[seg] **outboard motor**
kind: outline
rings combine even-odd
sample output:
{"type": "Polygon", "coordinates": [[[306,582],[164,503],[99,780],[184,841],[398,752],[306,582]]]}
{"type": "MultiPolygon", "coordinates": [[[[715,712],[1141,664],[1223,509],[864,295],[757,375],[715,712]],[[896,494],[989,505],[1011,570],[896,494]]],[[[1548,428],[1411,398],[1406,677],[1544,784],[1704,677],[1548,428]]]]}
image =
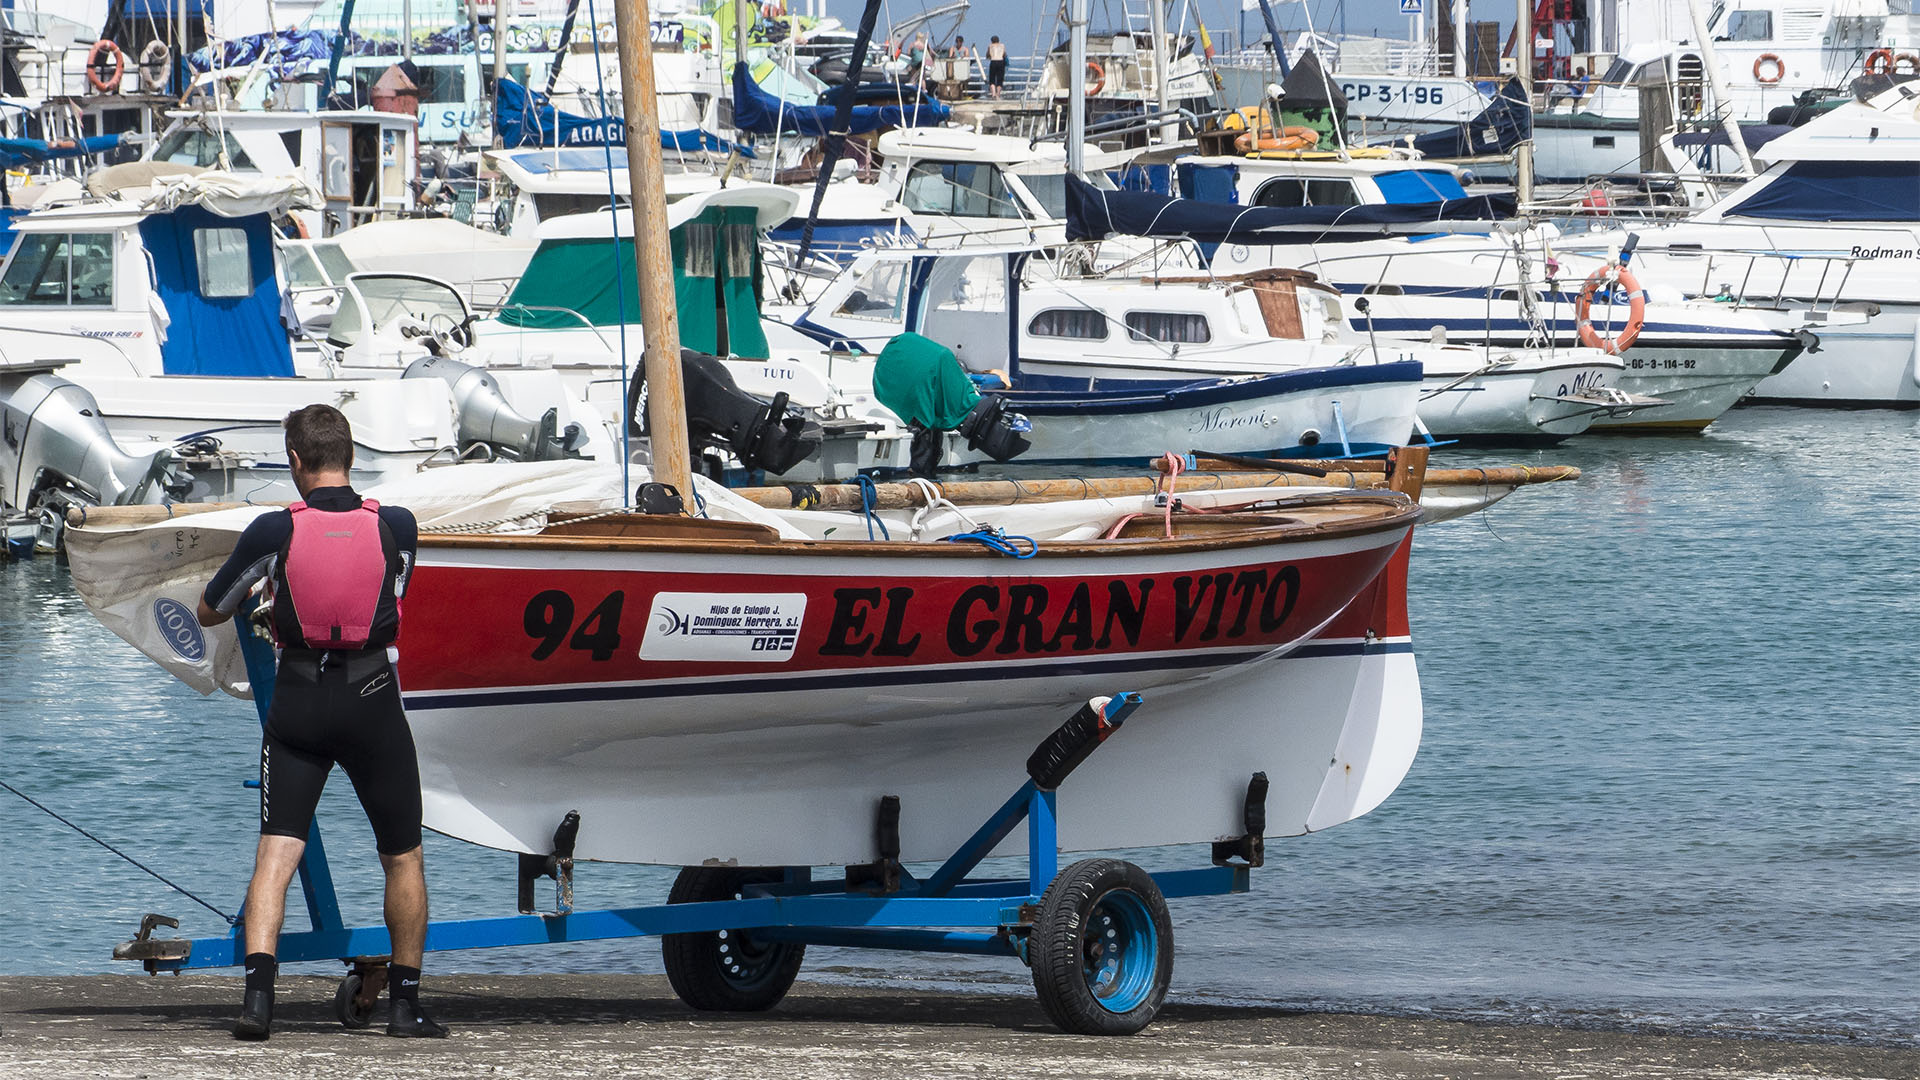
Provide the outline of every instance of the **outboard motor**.
{"type": "Polygon", "coordinates": [[[577,423],[569,423],[564,432],[557,431],[557,409],[548,409],[539,421],[528,420],[508,403],[496,380],[484,369],[442,356],[427,356],[408,365],[401,378],[439,378],[451,386],[457,410],[457,433],[463,448],[477,442],[489,445],[506,458],[524,461],[543,461],[577,456],[586,436],[577,423]]]}
{"type": "Polygon", "coordinates": [[[30,371],[0,370],[0,504],[23,512],[45,506],[58,511],[65,505],[119,505],[162,502],[173,479],[169,469],[173,452],[165,448],[143,455],[126,454],[117,444],[100,415],[97,401],[83,388],[42,368],[30,371]]]}
{"type": "MultiPolygon", "coordinates": [[[[682,348],[681,355],[683,389],[686,401],[690,447],[696,452],[708,446],[728,451],[745,467],[780,474],[815,455],[823,438],[819,425],[788,409],[788,396],[783,391],[768,402],[740,390],[725,366],[716,357],[682,348]]],[[[635,378],[630,385],[627,407],[631,431],[645,435],[644,378],[635,378]]]]}
{"type": "Polygon", "coordinates": [[[1006,462],[1026,451],[1031,444],[1024,434],[1032,430],[1031,422],[1022,414],[1010,411],[1001,397],[986,394],[979,400],[960,422],[956,430],[967,442],[969,448],[981,451],[997,462],[1006,462]]]}

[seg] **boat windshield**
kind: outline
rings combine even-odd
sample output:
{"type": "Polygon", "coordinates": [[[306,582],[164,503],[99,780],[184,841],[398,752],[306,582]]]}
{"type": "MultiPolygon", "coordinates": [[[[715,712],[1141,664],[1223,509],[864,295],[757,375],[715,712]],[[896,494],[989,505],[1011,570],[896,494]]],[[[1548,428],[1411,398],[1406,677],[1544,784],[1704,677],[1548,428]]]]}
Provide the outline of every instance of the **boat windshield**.
{"type": "Polygon", "coordinates": [[[255,171],[254,164],[230,132],[224,132],[219,136],[193,125],[182,125],[163,135],[153,153],[152,160],[209,168],[218,167],[222,136],[232,171],[255,171]]]}
{"type": "Polygon", "coordinates": [[[362,274],[354,276],[329,329],[328,342],[338,346],[353,345],[367,332],[378,333],[392,328],[403,320],[410,320],[424,327],[435,324],[435,316],[445,316],[457,325],[467,317],[467,311],[457,292],[444,283],[405,275],[362,274]]]}
{"type": "Polygon", "coordinates": [[[921,162],[914,165],[906,181],[903,201],[909,211],[965,217],[1008,218],[1024,218],[1021,207],[1011,198],[1000,169],[990,163],[936,162],[921,162]]]}
{"type": "Polygon", "coordinates": [[[0,280],[0,304],[51,306],[111,307],[113,303],[113,233],[23,234],[0,280]]]}
{"type": "Polygon", "coordinates": [[[887,260],[874,263],[857,281],[845,301],[835,310],[838,315],[897,323],[902,317],[904,304],[907,263],[903,260],[887,260]]]}
{"type": "Polygon", "coordinates": [[[356,269],[334,241],[322,241],[311,243],[290,243],[282,248],[285,259],[288,287],[301,289],[334,288],[356,269]]]}

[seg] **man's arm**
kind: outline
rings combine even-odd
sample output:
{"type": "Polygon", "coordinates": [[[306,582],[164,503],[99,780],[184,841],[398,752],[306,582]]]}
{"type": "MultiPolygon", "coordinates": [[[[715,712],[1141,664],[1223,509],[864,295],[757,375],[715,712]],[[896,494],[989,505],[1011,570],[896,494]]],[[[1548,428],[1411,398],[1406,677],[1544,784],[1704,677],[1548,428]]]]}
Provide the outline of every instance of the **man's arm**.
{"type": "Polygon", "coordinates": [[[291,515],[285,511],[274,511],[255,519],[242,534],[229,557],[206,587],[197,605],[196,616],[203,627],[217,626],[230,620],[246,595],[268,572],[291,531],[291,515]]]}

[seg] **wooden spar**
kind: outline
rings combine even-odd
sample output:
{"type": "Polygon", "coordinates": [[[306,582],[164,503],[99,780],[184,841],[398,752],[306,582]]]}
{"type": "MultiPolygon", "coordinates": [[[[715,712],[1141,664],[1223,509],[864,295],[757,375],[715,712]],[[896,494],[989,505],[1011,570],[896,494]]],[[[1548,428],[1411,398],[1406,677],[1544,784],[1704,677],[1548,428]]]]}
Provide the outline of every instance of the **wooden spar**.
{"type": "Polygon", "coordinates": [[[694,505],[686,411],[680,364],[680,342],[664,188],[664,177],[650,40],[650,15],[646,0],[614,0],[625,124],[636,266],[644,339],[644,373],[647,383],[647,412],[653,480],[671,485],[683,494],[689,511],[694,505]]]}
{"type": "MultiPolygon", "coordinates": [[[[1166,482],[1161,476],[955,482],[935,485],[941,496],[959,505],[1033,503],[1095,498],[1116,498],[1155,494],[1166,482]]],[[[1333,471],[1323,478],[1280,472],[1216,472],[1182,473],[1173,484],[1176,492],[1272,488],[1333,488],[1388,489],[1384,471],[1362,469],[1354,471],[1333,471]]],[[[1576,479],[1580,472],[1570,466],[1533,468],[1517,467],[1424,470],[1424,487],[1512,487],[1576,479]]],[[[928,501],[920,485],[876,484],[875,510],[918,509],[928,501]]],[[[819,499],[808,508],[830,511],[861,511],[861,489],[852,485],[821,485],[810,488],[819,499]]],[[[790,487],[736,488],[732,493],[767,508],[788,509],[795,507],[796,491],[808,492],[808,485],[790,487]]]]}

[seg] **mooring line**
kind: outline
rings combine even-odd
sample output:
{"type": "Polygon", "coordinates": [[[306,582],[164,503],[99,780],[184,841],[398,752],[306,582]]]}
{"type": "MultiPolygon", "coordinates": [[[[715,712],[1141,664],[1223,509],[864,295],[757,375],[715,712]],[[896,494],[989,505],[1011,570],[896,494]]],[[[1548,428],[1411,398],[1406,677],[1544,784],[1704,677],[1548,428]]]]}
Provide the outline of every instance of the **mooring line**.
{"type": "Polygon", "coordinates": [[[0,788],[4,788],[53,818],[103,847],[164,884],[218,915],[230,925],[237,925],[236,917],[229,915],[192,892],[172,881],[52,810],[1,779],[0,788]]]}

